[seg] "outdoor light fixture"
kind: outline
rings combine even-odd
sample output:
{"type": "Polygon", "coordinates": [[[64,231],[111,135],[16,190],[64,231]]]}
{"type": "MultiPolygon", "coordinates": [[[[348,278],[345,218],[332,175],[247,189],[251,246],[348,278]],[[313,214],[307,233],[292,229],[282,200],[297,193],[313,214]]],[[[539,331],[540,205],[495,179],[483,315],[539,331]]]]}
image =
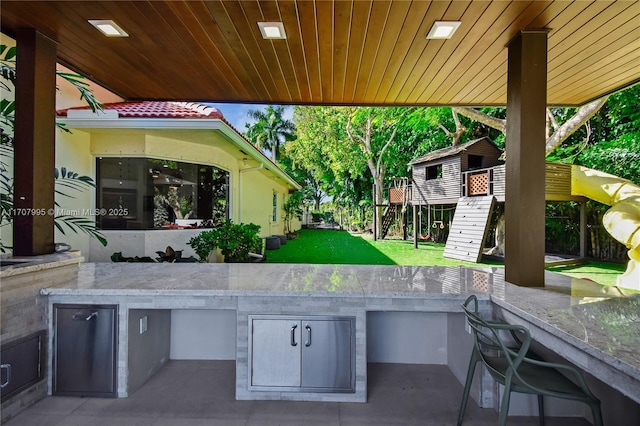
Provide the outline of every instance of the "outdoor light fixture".
{"type": "Polygon", "coordinates": [[[257,22],[261,33],[264,39],[286,39],[286,35],[283,24],[282,22],[257,22]]]}
{"type": "Polygon", "coordinates": [[[100,31],[107,37],[128,37],[128,34],[121,28],[111,20],[89,20],[88,22],[100,31]]]}
{"type": "Polygon", "coordinates": [[[433,25],[427,36],[427,39],[450,39],[453,35],[461,23],[460,21],[436,21],[433,25]]]}

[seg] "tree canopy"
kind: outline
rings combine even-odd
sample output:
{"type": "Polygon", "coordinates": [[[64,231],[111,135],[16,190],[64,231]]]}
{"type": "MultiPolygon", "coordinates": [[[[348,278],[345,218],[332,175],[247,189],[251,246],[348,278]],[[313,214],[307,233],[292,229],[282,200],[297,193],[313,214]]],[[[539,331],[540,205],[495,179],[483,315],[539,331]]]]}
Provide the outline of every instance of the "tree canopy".
{"type": "MultiPolygon", "coordinates": [[[[373,188],[389,187],[392,177],[407,177],[411,175],[410,162],[414,159],[444,147],[487,136],[500,147],[505,148],[505,132],[508,116],[506,108],[487,107],[479,109],[455,107],[361,107],[295,106],[292,121],[284,119],[282,106],[269,106],[263,111],[251,111],[250,116],[258,121],[247,127],[247,135],[258,147],[271,151],[272,158],[302,185],[305,198],[318,210],[323,200],[331,200],[334,208],[344,207],[353,210],[371,209],[374,197],[373,188]]],[[[579,164],[626,178],[638,183],[640,179],[640,84],[598,100],[577,108],[548,108],[547,144],[547,160],[579,164]]],[[[377,204],[382,203],[381,194],[376,194],[377,204]]]]}
{"type": "Polygon", "coordinates": [[[257,121],[247,127],[246,135],[258,148],[270,151],[272,160],[276,163],[280,148],[286,141],[294,139],[295,131],[295,126],[293,122],[284,118],[285,107],[281,106],[273,106],[269,105],[264,111],[258,110],[250,110],[248,115],[257,121]]]}

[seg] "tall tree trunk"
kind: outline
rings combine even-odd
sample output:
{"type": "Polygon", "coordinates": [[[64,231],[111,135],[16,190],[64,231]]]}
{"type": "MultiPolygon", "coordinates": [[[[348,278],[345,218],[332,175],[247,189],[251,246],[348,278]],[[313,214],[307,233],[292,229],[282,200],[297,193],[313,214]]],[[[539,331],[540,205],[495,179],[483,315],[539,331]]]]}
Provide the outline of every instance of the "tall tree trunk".
{"type": "Polygon", "coordinates": [[[495,233],[495,246],[486,253],[489,255],[501,257],[504,257],[505,251],[504,249],[505,245],[505,220],[504,209],[497,221],[495,233]]]}
{"type": "Polygon", "coordinates": [[[376,161],[373,160],[376,156],[373,152],[371,145],[371,139],[373,132],[371,118],[369,115],[366,121],[365,128],[362,135],[358,134],[353,131],[351,118],[347,121],[346,130],[348,136],[351,141],[359,146],[367,159],[367,166],[373,178],[374,184],[374,208],[376,227],[376,235],[382,236],[382,211],[383,191],[385,174],[382,159],[385,152],[392,142],[397,131],[397,127],[393,129],[392,133],[383,147],[377,155],[376,161]]]}

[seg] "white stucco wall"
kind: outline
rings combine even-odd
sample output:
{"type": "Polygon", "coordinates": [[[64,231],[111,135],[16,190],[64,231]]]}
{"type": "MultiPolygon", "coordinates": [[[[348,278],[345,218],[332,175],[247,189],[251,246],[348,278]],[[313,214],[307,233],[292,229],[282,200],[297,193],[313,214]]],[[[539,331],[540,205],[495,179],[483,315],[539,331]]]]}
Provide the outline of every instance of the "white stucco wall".
{"type": "Polygon", "coordinates": [[[108,245],[104,248],[97,240],[93,239],[89,242],[90,245],[89,258],[91,262],[111,262],[111,257],[112,253],[121,252],[123,257],[148,256],[155,260],[158,256],[156,251],[165,251],[168,246],[177,251],[182,250],[182,257],[186,258],[190,256],[197,257],[195,253],[187,243],[189,239],[197,235],[204,230],[201,229],[174,229],[170,230],[150,230],[146,231],[138,230],[128,230],[124,231],[114,230],[106,230],[102,232],[108,241],[108,245]]]}

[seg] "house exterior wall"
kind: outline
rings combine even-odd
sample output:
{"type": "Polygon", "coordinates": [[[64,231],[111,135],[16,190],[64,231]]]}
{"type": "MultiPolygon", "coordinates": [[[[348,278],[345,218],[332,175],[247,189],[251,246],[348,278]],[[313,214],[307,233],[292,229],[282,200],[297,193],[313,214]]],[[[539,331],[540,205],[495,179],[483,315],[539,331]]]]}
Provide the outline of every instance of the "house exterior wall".
{"type": "MultiPolygon", "coordinates": [[[[251,168],[258,163],[250,159],[246,166],[229,152],[231,145],[212,130],[176,130],[108,129],[92,130],[72,129],[72,133],[59,132],[57,142],[57,157],[67,168],[83,175],[96,176],[95,158],[100,156],[145,157],[174,160],[215,166],[230,172],[231,203],[230,210],[231,219],[237,223],[254,223],[261,226],[261,236],[284,234],[284,214],[282,210],[283,203],[288,197],[288,187],[266,169],[240,172],[242,168],[251,168]],[[273,221],[273,195],[275,191],[278,202],[276,221],[273,221]]],[[[104,235],[111,244],[104,247],[97,241],[84,234],[76,234],[69,230],[63,237],[58,232],[56,242],[65,242],[81,252],[89,261],[108,262],[113,252],[122,252],[125,257],[142,256],[156,257],[156,250],[164,250],[168,244],[177,250],[182,250],[185,257],[193,255],[191,248],[186,244],[190,237],[198,234],[199,230],[151,230],[147,231],[103,231],[104,235]]],[[[76,195],[76,199],[60,200],[62,211],[78,211],[95,208],[96,191],[92,189],[76,195]]],[[[298,220],[291,225],[293,230],[301,228],[298,220]]]]}
{"type": "Polygon", "coordinates": [[[283,203],[288,195],[287,187],[278,183],[278,180],[270,178],[264,175],[264,169],[258,170],[242,172],[240,177],[241,185],[240,217],[239,222],[244,223],[254,223],[261,226],[261,236],[278,235],[284,234],[284,214],[282,210],[283,203]],[[276,221],[273,220],[273,195],[275,191],[277,202],[276,210],[276,221]]]}

